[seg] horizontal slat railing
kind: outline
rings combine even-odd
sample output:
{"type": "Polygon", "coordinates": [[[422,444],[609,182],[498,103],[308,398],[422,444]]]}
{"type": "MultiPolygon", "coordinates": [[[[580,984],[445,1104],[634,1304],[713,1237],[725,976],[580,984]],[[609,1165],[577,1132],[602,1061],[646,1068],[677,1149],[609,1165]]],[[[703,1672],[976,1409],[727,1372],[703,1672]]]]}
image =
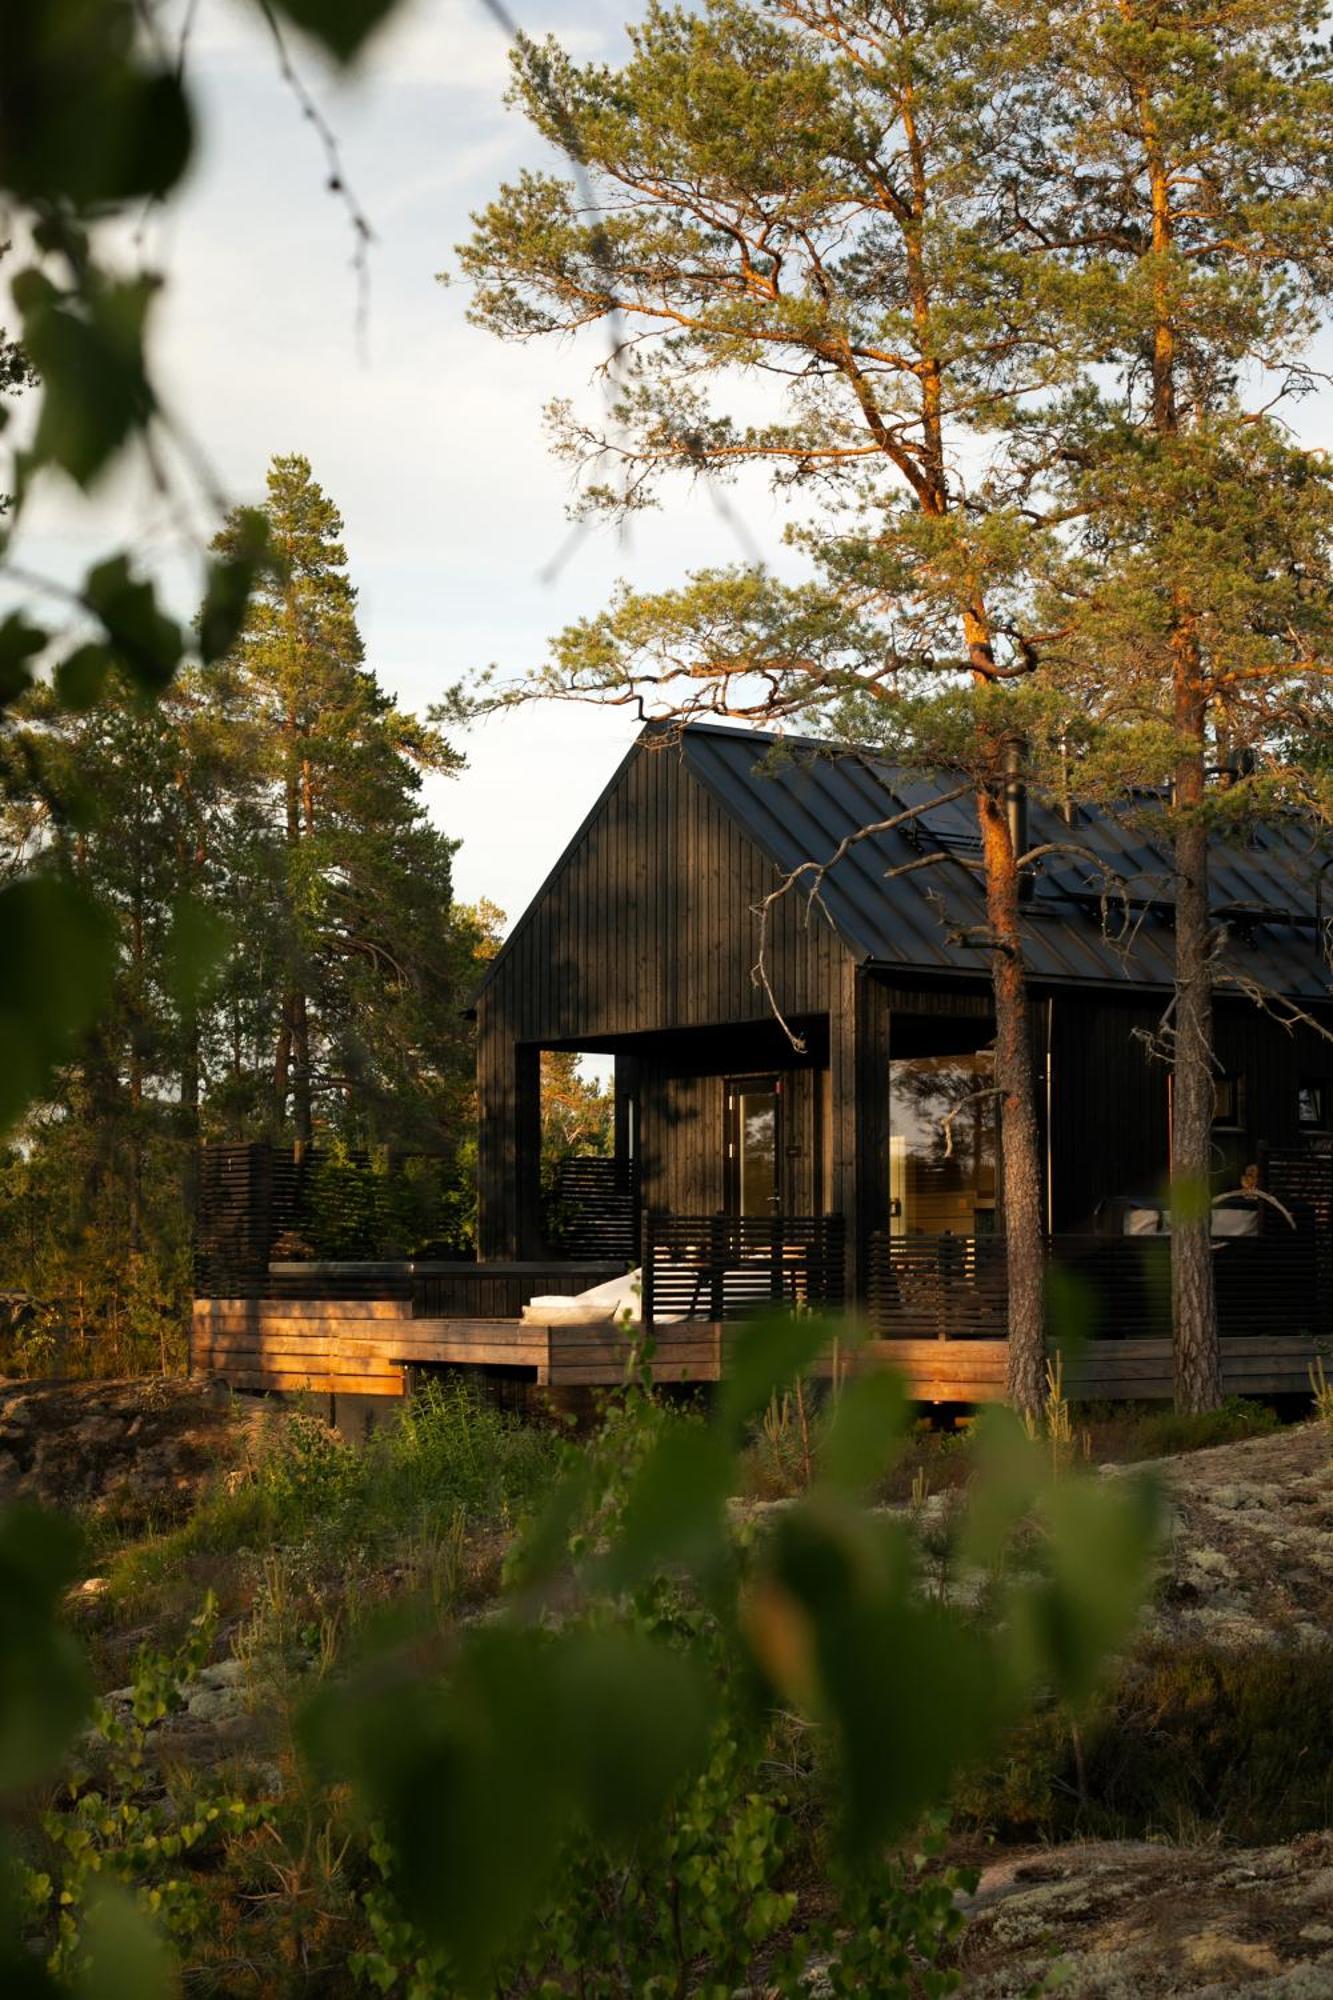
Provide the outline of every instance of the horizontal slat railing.
{"type": "Polygon", "coordinates": [[[557,1163],[553,1185],[546,1204],[545,1227],[549,1248],[567,1258],[619,1261],[623,1269],[638,1264],[640,1252],[640,1197],[637,1161],[598,1156],[573,1156],[557,1163]]]}
{"type": "MultiPolygon", "coordinates": [[[[899,1236],[877,1231],[870,1244],[868,1312],[872,1333],[879,1339],[1001,1340],[1007,1336],[1007,1247],[1002,1237],[899,1236]]],[[[1048,1335],[1171,1341],[1170,1239],[1166,1237],[1058,1236],[1048,1240],[1048,1335]]],[[[1225,1340],[1281,1336],[1327,1337],[1333,1330],[1333,1302],[1314,1233],[1281,1230],[1249,1238],[1219,1238],[1213,1244],[1213,1264],[1219,1335],[1225,1340]]]]}
{"type": "Polygon", "coordinates": [[[1003,1238],[950,1236],[899,1236],[877,1231],[871,1238],[868,1279],[868,1314],[873,1335],[882,1339],[1005,1339],[1007,1332],[1007,1249],[1003,1238]]]}
{"type": "Polygon", "coordinates": [[[845,1233],[842,1217],[763,1217],[650,1215],[644,1219],[643,1313],[645,1321],[700,1320],[714,1323],[745,1318],[776,1306],[837,1310],[845,1299],[845,1233]]]}
{"type": "Polygon", "coordinates": [[[571,1298],[624,1274],[623,1261],[585,1260],[475,1264],[418,1264],[413,1271],[411,1295],[415,1318],[518,1319],[531,1299],[545,1295],[571,1298]]]}

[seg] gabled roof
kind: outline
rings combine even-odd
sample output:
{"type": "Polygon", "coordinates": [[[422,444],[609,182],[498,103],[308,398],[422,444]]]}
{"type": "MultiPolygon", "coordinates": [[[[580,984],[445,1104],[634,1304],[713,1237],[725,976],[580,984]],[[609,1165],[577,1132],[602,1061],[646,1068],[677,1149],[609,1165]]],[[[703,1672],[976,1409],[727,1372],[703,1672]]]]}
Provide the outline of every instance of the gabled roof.
{"type": "MultiPolygon", "coordinates": [[[[858,961],[885,969],[985,975],[988,960],[965,934],[985,920],[980,875],[966,863],[980,858],[975,808],[969,797],[930,806],[962,781],[904,771],[871,753],[804,739],[779,739],[743,729],[694,724],[679,732],[679,752],[688,768],[781,871],[831,859],[842,841],[910,806],[929,808],[903,826],[857,840],[823,879],[819,892],[830,921],[858,961]],[[909,873],[890,872],[931,853],[948,857],[909,873]]],[[[1172,985],[1174,959],[1172,866],[1160,797],[1145,793],[1122,812],[1079,809],[1074,825],[1034,802],[1029,813],[1030,845],[1061,844],[1041,862],[1024,916],[1027,968],[1035,982],[1106,981],[1160,989],[1172,985]]],[[[1333,999],[1333,978],[1324,955],[1324,920],[1333,925],[1333,845],[1321,846],[1315,828],[1293,815],[1257,828],[1244,842],[1215,842],[1210,853],[1213,918],[1228,929],[1225,965],[1276,993],[1307,999],[1333,999]]]]}

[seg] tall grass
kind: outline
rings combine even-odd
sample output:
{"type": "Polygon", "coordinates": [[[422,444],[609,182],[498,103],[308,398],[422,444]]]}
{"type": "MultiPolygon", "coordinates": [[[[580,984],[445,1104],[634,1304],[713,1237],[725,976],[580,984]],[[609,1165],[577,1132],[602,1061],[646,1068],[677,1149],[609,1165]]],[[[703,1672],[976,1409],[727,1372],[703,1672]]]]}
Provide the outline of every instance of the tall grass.
{"type": "Polygon", "coordinates": [[[304,1569],[330,1573],[395,1561],[424,1547],[449,1547],[462,1532],[511,1527],[555,1477],[560,1447],[554,1434],[493,1407],[471,1386],[431,1384],[361,1446],[349,1445],[318,1419],[290,1409],[275,1412],[245,1463],[231,1472],[182,1527],[126,1550],[109,1565],[110,1605],[135,1603],[145,1611],[159,1607],[176,1579],[204,1576],[227,1599],[242,1571],[232,1559],[246,1555],[262,1561],[297,1551],[304,1569]]]}

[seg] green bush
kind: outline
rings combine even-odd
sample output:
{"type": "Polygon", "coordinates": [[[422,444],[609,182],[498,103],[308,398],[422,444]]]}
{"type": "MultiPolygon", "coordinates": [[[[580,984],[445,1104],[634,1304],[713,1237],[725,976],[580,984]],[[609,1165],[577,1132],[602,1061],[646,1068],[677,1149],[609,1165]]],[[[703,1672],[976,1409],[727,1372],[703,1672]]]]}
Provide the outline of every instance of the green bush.
{"type": "Polygon", "coordinates": [[[1279,1420],[1274,1410],[1266,1404],[1231,1396],[1217,1410],[1190,1414],[1167,1409],[1142,1414],[1137,1425],[1138,1436],[1144,1455],[1159,1456],[1208,1448],[1267,1434],[1278,1428],[1279,1420]]]}

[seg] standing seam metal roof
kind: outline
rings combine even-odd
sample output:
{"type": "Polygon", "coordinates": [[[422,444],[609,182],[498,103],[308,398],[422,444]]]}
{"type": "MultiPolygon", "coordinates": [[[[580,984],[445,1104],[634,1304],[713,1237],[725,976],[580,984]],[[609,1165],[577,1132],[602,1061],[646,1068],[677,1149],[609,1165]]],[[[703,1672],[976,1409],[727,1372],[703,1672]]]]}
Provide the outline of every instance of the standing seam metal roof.
{"type": "MultiPolygon", "coordinates": [[[[1029,813],[1030,844],[1073,843],[1088,854],[1057,853],[1040,864],[1024,920],[1027,973],[1036,982],[1114,982],[1139,987],[1170,988],[1174,961],[1171,867],[1161,799],[1147,794],[1121,812],[1080,809],[1076,827],[1034,801],[1029,813]],[[1106,917],[1090,899],[1118,876],[1135,905],[1126,921],[1119,886],[1109,885],[1106,917]]],[[[866,751],[697,723],[679,732],[680,753],[690,771],[784,873],[807,862],[826,863],[844,839],[909,807],[928,805],[964,780],[906,772],[866,751]]],[[[903,828],[874,833],[856,841],[820,884],[819,895],[834,927],[858,961],[887,969],[985,975],[986,955],[966,934],[985,920],[980,875],[964,864],[980,852],[974,803],[965,797],[926,812],[903,828]],[[935,851],[948,857],[929,867],[894,877],[890,872],[935,851]]],[[[1324,916],[1315,876],[1325,856],[1312,826],[1295,817],[1258,828],[1246,843],[1215,841],[1211,851],[1211,895],[1215,919],[1229,928],[1222,967],[1292,999],[1333,1000],[1333,981],[1316,921],[1324,916]]],[[[1328,901],[1333,912],[1333,869],[1329,868],[1328,901]]]]}

